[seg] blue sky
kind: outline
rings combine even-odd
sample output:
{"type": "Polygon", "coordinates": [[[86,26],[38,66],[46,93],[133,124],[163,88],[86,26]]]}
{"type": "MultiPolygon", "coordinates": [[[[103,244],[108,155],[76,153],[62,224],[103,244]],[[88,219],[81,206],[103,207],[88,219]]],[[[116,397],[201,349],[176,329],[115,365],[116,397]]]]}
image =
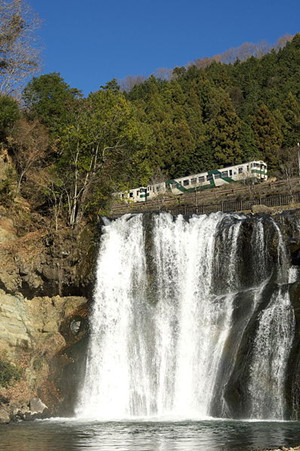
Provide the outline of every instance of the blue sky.
{"type": "Polygon", "coordinates": [[[97,89],[113,78],[121,79],[128,75],[149,75],[162,67],[172,68],[184,65],[192,60],[221,53],[231,47],[236,47],[245,42],[257,42],[264,39],[273,44],[281,35],[299,33],[300,0],[274,0],[226,0],[106,0],[27,0],[44,22],[39,32],[43,48],[43,73],[60,72],[65,81],[73,87],[80,89],[86,94],[97,89]]]}

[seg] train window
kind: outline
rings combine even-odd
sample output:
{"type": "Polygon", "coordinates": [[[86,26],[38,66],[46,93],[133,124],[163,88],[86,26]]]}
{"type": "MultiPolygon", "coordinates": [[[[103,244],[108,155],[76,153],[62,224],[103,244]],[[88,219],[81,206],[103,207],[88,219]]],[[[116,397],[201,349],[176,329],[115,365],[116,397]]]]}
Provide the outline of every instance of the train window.
{"type": "Polygon", "coordinates": [[[249,165],[247,165],[247,171],[249,171],[249,165]]]}
{"type": "Polygon", "coordinates": [[[221,178],[221,174],[220,173],[216,173],[215,175],[214,173],[214,178],[217,179],[221,178]]]}
{"type": "Polygon", "coordinates": [[[200,176],[198,179],[198,180],[200,183],[205,181],[205,176],[200,176]]]}
{"type": "Polygon", "coordinates": [[[224,171],[220,174],[222,174],[222,177],[228,177],[228,171],[224,171]]]}
{"type": "Polygon", "coordinates": [[[133,193],[132,192],[129,194],[131,198],[133,197],[133,193]]]}
{"type": "Polygon", "coordinates": [[[197,179],[195,178],[191,178],[191,184],[193,184],[193,185],[197,183],[197,179]]]}
{"type": "Polygon", "coordinates": [[[229,170],[229,176],[232,176],[232,170],[229,170]]]}
{"type": "Polygon", "coordinates": [[[243,173],[243,167],[239,167],[238,170],[239,175],[240,174],[243,173]]]}
{"type": "Polygon", "coordinates": [[[183,185],[186,186],[190,185],[189,184],[189,180],[187,179],[183,181],[183,185]]]}
{"type": "Polygon", "coordinates": [[[207,177],[207,181],[209,181],[213,180],[213,175],[212,174],[208,174],[207,177]]]}

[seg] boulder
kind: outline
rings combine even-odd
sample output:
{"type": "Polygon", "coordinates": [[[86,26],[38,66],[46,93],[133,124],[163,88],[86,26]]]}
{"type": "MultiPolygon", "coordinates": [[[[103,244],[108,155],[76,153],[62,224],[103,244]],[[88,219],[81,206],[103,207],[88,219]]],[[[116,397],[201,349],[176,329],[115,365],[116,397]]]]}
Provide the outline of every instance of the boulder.
{"type": "Polygon", "coordinates": [[[10,422],[10,416],[6,409],[2,407],[0,407],[0,424],[6,424],[10,422]]]}
{"type": "Polygon", "coordinates": [[[35,397],[31,399],[29,404],[31,413],[43,413],[45,409],[48,409],[48,407],[42,402],[40,398],[36,397],[35,397]]]}

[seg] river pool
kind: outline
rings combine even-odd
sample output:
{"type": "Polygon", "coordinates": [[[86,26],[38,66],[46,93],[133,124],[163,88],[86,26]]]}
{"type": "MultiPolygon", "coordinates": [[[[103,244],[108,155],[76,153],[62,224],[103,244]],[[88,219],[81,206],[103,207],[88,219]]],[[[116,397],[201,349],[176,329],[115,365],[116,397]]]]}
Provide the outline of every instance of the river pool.
{"type": "Polygon", "coordinates": [[[227,420],[185,421],[134,421],[104,422],[83,422],[66,419],[57,419],[5,425],[0,425],[0,450],[27,451],[80,451],[87,450],[114,451],[192,451],[197,450],[204,451],[244,451],[283,446],[295,446],[300,444],[300,422],[265,422],[247,421],[243,422],[227,420]]]}

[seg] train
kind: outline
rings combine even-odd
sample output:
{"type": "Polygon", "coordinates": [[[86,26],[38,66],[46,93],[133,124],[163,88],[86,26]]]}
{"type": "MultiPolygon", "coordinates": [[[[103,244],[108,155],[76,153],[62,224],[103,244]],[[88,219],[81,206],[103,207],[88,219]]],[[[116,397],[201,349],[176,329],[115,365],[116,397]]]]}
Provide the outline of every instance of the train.
{"type": "Polygon", "coordinates": [[[159,195],[167,192],[176,195],[190,192],[201,191],[207,189],[248,179],[252,179],[262,181],[268,179],[267,170],[267,165],[264,161],[256,160],[240,164],[222,168],[178,178],[172,179],[162,182],[135,188],[122,192],[114,193],[114,196],[125,201],[137,203],[151,200],[159,195]]]}

